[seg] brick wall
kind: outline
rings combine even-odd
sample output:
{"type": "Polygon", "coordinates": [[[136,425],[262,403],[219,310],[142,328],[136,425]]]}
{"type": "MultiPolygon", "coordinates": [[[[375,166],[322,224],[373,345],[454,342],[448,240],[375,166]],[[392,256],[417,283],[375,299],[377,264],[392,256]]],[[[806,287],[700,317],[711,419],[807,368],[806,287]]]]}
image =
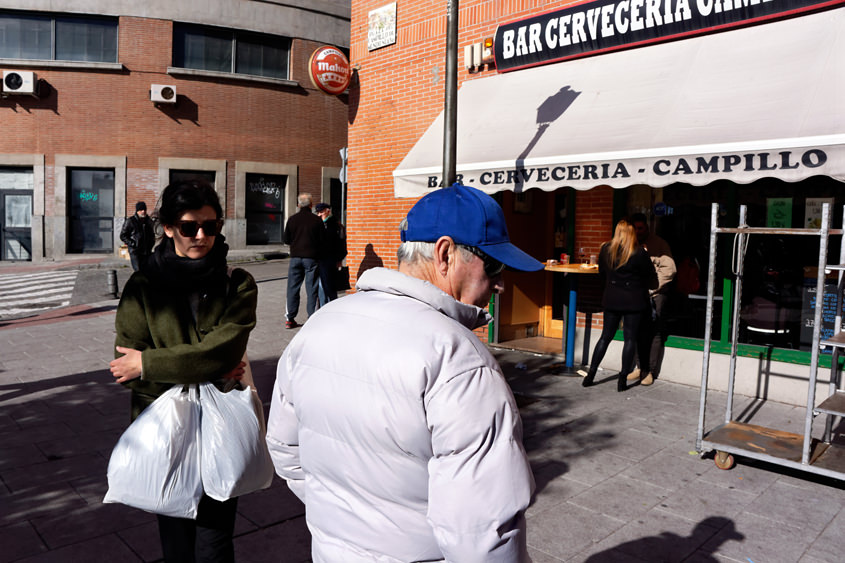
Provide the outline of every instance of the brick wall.
{"type": "MultiPolygon", "coordinates": [[[[445,81],[446,3],[441,1],[397,2],[397,43],[368,53],[367,48],[367,20],[369,11],[384,5],[382,0],[353,0],[350,45],[350,59],[357,72],[357,82],[351,90],[354,110],[350,114],[349,137],[349,205],[348,209],[349,263],[364,269],[373,265],[377,255],[389,266],[396,266],[395,251],[398,246],[398,224],[416,200],[394,198],[392,173],[443,108],[445,81]],[[373,253],[365,256],[365,246],[372,243],[373,253]]],[[[575,2],[549,2],[541,0],[479,0],[461,2],[459,17],[459,84],[466,80],[493,75],[495,69],[469,75],[463,68],[463,46],[493,35],[498,23],[570,5],[575,2]]]]}
{"type": "MultiPolygon", "coordinates": [[[[367,46],[367,20],[369,11],[387,4],[384,0],[352,0],[351,61],[357,72],[357,82],[351,90],[352,98],[349,131],[349,203],[348,212],[349,262],[352,272],[363,271],[381,262],[390,267],[396,267],[395,251],[399,244],[398,225],[416,199],[398,199],[393,196],[393,171],[443,109],[445,83],[446,1],[397,1],[397,43],[368,53],[367,46]]],[[[463,81],[495,75],[495,69],[470,74],[463,67],[463,47],[494,35],[497,24],[574,4],[570,1],[516,0],[462,0],[460,4],[458,74],[459,87],[463,81]]],[[[597,252],[601,242],[607,240],[611,231],[612,193],[610,187],[577,193],[576,243],[597,252]]]]}
{"type": "MultiPolygon", "coordinates": [[[[347,144],[348,99],[326,95],[312,86],[306,70],[309,56],[320,43],[301,39],[292,40],[291,78],[300,84],[296,87],[224,78],[201,76],[169,75],[166,69],[171,66],[172,22],[162,20],[122,16],[119,25],[119,58],[124,70],[84,70],[54,66],[30,68],[50,85],[50,94],[38,99],[18,95],[0,100],[4,134],[0,139],[0,153],[44,153],[48,170],[52,170],[56,154],[127,156],[127,214],[133,213],[135,200],[155,201],[158,190],[158,157],[196,158],[225,160],[227,164],[227,215],[233,214],[234,168],[237,160],[290,164],[299,166],[299,189],[320,198],[323,167],[340,167],[339,149],[347,144]],[[150,84],[175,84],[179,98],[177,106],[155,106],[149,99],[150,84]]],[[[46,214],[53,214],[54,186],[52,173],[46,175],[46,214]]]]}

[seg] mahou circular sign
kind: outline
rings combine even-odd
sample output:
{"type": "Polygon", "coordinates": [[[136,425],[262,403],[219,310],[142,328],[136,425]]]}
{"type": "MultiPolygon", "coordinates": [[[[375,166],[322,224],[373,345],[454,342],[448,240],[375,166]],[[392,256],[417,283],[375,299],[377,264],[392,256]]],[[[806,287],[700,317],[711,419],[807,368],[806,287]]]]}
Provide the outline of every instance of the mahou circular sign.
{"type": "Polygon", "coordinates": [[[322,46],[314,51],[309,62],[309,75],[314,86],[331,95],[338,95],[345,91],[349,85],[351,72],[349,62],[345,55],[337,48],[328,46],[322,46]]]}

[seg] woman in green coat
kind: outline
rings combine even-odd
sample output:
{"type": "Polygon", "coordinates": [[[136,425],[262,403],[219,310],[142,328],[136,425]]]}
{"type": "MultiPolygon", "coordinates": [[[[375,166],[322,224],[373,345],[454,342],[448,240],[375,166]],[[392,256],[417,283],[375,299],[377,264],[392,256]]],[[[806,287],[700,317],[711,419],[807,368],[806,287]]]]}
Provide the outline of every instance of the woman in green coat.
{"type": "MultiPolygon", "coordinates": [[[[226,259],[228,248],[221,233],[223,212],[216,192],[210,184],[200,181],[186,181],[169,185],[163,192],[155,218],[158,228],[164,231],[162,240],[140,271],[134,273],[123,290],[116,317],[115,360],[109,364],[115,380],[131,389],[132,419],[174,384],[214,382],[222,386],[229,379],[239,380],[244,372],[243,358],[249,335],[256,322],[257,287],[250,273],[240,269],[228,270],[226,259]]],[[[232,538],[237,499],[220,502],[203,495],[195,520],[158,515],[160,534],[165,561],[234,561],[232,538]]]]}

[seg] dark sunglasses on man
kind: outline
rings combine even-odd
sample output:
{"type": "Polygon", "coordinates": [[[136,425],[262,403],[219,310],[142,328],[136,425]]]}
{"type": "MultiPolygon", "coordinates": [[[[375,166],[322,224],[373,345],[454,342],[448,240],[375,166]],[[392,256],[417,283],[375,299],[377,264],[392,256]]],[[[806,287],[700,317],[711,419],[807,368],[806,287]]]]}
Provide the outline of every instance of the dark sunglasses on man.
{"type": "Polygon", "coordinates": [[[175,226],[177,227],[180,234],[185,237],[195,237],[197,234],[199,229],[201,228],[207,237],[215,236],[219,235],[222,229],[224,222],[221,218],[214,220],[210,220],[200,223],[196,221],[177,221],[175,226]]]}
{"type": "Polygon", "coordinates": [[[482,259],[484,271],[487,276],[491,278],[495,278],[502,273],[506,266],[501,262],[491,257],[478,248],[465,245],[458,245],[462,248],[474,255],[482,259]]]}

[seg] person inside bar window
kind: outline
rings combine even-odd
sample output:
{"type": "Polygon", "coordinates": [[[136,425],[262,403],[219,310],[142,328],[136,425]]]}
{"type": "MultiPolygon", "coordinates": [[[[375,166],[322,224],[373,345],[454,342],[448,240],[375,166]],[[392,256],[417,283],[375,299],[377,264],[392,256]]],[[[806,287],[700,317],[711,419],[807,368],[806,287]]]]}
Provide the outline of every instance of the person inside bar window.
{"type": "Polygon", "coordinates": [[[651,232],[645,214],[635,213],[631,218],[638,240],[651,259],[657,273],[658,287],[649,291],[651,308],[651,314],[644,315],[639,332],[638,339],[637,367],[628,376],[629,381],[640,380],[641,385],[651,385],[655,379],[659,377],[664,355],[667,330],[666,316],[670,290],[677,271],[669,244],[662,238],[651,232]]]}

